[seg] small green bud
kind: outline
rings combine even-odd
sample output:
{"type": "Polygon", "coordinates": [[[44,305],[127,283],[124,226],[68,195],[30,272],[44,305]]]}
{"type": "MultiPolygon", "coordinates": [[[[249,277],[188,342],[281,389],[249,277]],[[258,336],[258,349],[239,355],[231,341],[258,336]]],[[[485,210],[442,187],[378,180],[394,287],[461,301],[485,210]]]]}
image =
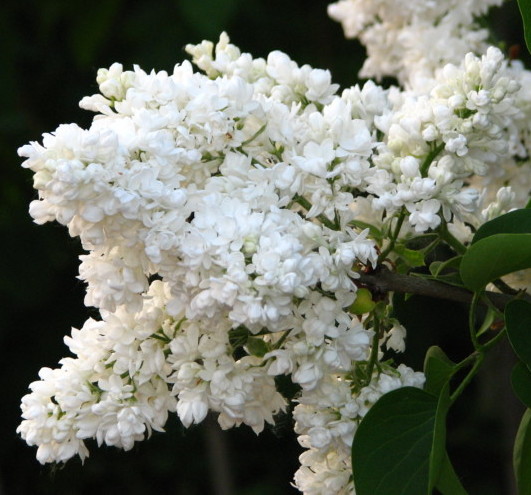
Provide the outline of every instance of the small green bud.
{"type": "Polygon", "coordinates": [[[372,298],[372,294],[369,289],[363,288],[359,288],[356,293],[356,299],[350,307],[350,313],[354,314],[359,315],[367,313],[371,311],[375,308],[376,304],[372,298]]]}
{"type": "Polygon", "coordinates": [[[254,337],[248,337],[246,344],[246,349],[249,354],[255,356],[259,357],[263,357],[269,350],[268,346],[266,342],[260,338],[254,337]]]}

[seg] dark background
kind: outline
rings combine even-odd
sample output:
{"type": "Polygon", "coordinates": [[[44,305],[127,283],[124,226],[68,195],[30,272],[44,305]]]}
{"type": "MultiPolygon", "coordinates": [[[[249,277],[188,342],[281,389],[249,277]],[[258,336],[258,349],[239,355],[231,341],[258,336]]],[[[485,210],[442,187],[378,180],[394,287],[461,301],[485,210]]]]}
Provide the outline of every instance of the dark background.
{"type": "MultiPolygon", "coordinates": [[[[144,69],[169,70],[185,58],[184,45],[207,39],[216,40],[221,30],[227,30],[234,44],[258,57],[279,48],[299,63],[330,69],[334,80],[344,87],[354,84],[365,53],[357,42],[344,40],[340,26],[326,17],[327,1],[289,0],[243,0],[103,1],[3,0],[0,11],[0,334],[0,495],[83,494],[227,494],[248,495],[290,494],[298,492],[290,486],[300,450],[288,423],[257,437],[247,427],[220,433],[212,422],[184,431],[173,414],[165,434],[157,434],[128,453],[91,444],[91,455],[84,465],[74,459],[63,467],[40,466],[35,459],[35,449],[27,446],[14,432],[20,420],[19,402],[42,366],[55,367],[66,352],[62,339],[74,327],[80,327],[91,311],[83,306],[84,285],[76,279],[80,248],[78,242],[68,237],[66,229],[56,224],[36,226],[27,213],[29,203],[35,196],[30,172],[21,168],[17,148],[70,121],[87,127],[93,115],[78,108],[80,98],[97,92],[96,71],[117,61],[129,68],[136,63],[144,69]]],[[[458,405],[450,420],[449,447],[458,470],[471,494],[510,494],[510,448],[520,408],[511,401],[507,375],[509,353],[498,349],[480,377],[458,405]]],[[[420,370],[424,352],[430,344],[441,344],[455,360],[468,352],[463,323],[465,310],[457,306],[412,298],[397,308],[409,317],[409,349],[403,360],[420,370]]],[[[516,2],[511,2],[489,19],[508,46],[523,43],[516,2]]]]}

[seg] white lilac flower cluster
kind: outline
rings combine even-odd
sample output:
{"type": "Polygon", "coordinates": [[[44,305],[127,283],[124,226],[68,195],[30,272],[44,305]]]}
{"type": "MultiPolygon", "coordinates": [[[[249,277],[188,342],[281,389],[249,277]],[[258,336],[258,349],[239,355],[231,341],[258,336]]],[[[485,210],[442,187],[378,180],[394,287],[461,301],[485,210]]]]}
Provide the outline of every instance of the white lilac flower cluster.
{"type": "MultiPolygon", "coordinates": [[[[358,37],[367,49],[367,59],[360,73],[361,77],[395,77],[405,90],[388,97],[393,103],[391,116],[393,129],[388,126],[383,142],[392,148],[387,160],[403,155],[416,157],[422,164],[426,156],[430,157],[426,178],[435,180],[435,191],[427,201],[404,204],[411,214],[410,222],[418,233],[428,226],[432,228],[440,222],[432,213],[443,210],[443,217],[448,223],[449,230],[462,241],[470,240],[471,232],[462,220],[475,227],[514,208],[526,206],[531,188],[531,175],[529,171],[531,100],[531,74],[519,60],[507,60],[497,48],[489,46],[489,32],[481,26],[481,19],[491,7],[501,5],[503,0],[430,1],[340,0],[328,6],[329,15],[342,24],[346,37],[358,37]]],[[[428,190],[432,183],[425,181],[424,185],[428,190]]],[[[401,165],[394,163],[394,170],[401,165]]]]}
{"type": "Polygon", "coordinates": [[[306,494],[352,493],[350,446],[357,426],[371,405],[384,393],[402,386],[423,386],[423,375],[401,365],[397,368],[370,361],[371,356],[383,360],[384,348],[404,349],[405,330],[390,318],[383,334],[375,334],[374,318],[350,313],[356,297],[357,271],[373,269],[391,231],[401,225],[401,238],[445,225],[458,239],[469,240],[470,228],[519,204],[529,193],[529,176],[518,190],[516,178],[528,156],[531,98],[528,72],[485,44],[486,37],[471,21],[495,2],[405,2],[391,8],[386,1],[342,0],[329,11],[370,47],[366,73],[398,75],[408,89],[384,89],[371,82],[339,92],[328,71],[299,66],[280,51],[262,59],[243,53],[222,33],[219,42],[186,47],[199,71],[186,61],[171,72],[124,71],[119,63],[97,73],[100,94],[84,98],[80,106],[97,114],[88,130],[71,123],[18,150],[33,175],[39,197],[29,208],[37,224],[56,220],[79,238],[88,254],[81,256],[80,278],[87,283],[86,305],[100,309],[101,320],[90,319],[65,340],[74,357],[62,359],[60,369],[43,369],[22,402],[23,421],[17,430],[29,444],[38,446],[37,458],[43,463],[88,456],[85,439],[129,449],[153,431],[162,431],[169,412],[176,412],[185,426],[201,422],[211,410],[223,429],[245,424],[258,433],[289,405],[274,379],[285,374],[301,389],[294,399],[295,429],[305,450],[294,482],[306,494]],[[455,46],[453,58],[435,55],[438,50],[412,52],[409,40],[419,25],[433,28],[435,18],[438,29],[448,29],[444,42],[464,33],[476,42],[476,55],[455,46]],[[383,33],[396,50],[387,50],[388,61],[371,51],[371,43],[383,33]],[[411,83],[415,69],[425,80],[416,87],[411,83]],[[371,238],[367,224],[383,234],[371,238]]]}
{"type": "Polygon", "coordinates": [[[353,492],[351,458],[352,443],[357,426],[369,409],[383,394],[404,386],[422,387],[425,378],[422,373],[414,372],[402,364],[396,369],[384,369],[374,375],[369,385],[353,393],[352,382],[339,375],[331,375],[321,381],[318,387],[302,396],[294,410],[295,430],[299,435],[299,442],[307,450],[300,456],[301,468],[295,473],[295,484],[304,493],[309,495],[330,494],[349,494],[353,492]]]}
{"type": "Polygon", "coordinates": [[[361,77],[373,77],[380,78],[386,76],[396,77],[406,87],[417,87],[425,83],[425,79],[431,79],[436,71],[448,63],[459,64],[467,52],[484,53],[488,45],[489,31],[481,26],[477,19],[486,14],[491,7],[501,5],[504,0],[392,0],[340,0],[328,6],[329,16],[341,23],[347,38],[359,38],[367,50],[367,57],[361,72],[361,77]]]}
{"type": "Polygon", "coordinates": [[[24,420],[18,430],[29,444],[37,445],[40,462],[64,461],[77,454],[83,458],[88,454],[84,441],[89,438],[126,449],[164,425],[168,412],[175,411],[185,426],[203,421],[208,411],[215,412],[223,429],[244,423],[259,433],[287,403],[275,386],[275,376],[288,373],[303,391],[312,391],[330,374],[350,374],[354,363],[368,359],[373,331],[347,312],[355,298],[357,270],[376,264],[377,249],[367,232],[351,226],[352,184],[360,183],[375,147],[374,131],[366,121],[353,114],[350,104],[336,98],[329,72],[297,66],[282,53],[272,53],[266,62],[241,55],[223,34],[213,59],[212,43],[188,48],[208,74],[194,72],[189,62],[176,66],[173,73],[124,72],[118,64],[98,73],[101,94],[83,99],[81,106],[99,112],[88,131],[68,124],[45,136],[42,144],[33,143],[20,149],[40,194],[29,210],[37,223],[55,220],[69,227],[70,235],[79,237],[88,254],[81,256],[80,277],[88,284],[86,304],[100,308],[101,321],[91,320],[65,340],[75,357],[62,360],[59,370],[43,369],[22,404],[24,420]]]}

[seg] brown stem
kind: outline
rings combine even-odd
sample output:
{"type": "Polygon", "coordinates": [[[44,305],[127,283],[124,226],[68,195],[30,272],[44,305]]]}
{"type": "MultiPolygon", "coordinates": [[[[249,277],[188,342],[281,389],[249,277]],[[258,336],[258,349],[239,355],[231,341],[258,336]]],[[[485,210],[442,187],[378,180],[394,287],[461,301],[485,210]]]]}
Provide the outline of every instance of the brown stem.
{"type": "MultiPolygon", "coordinates": [[[[359,278],[355,279],[355,283],[360,283],[368,287],[370,290],[382,293],[393,292],[407,293],[411,294],[444,299],[459,302],[470,303],[473,297],[473,293],[465,289],[436,281],[419,277],[392,272],[382,265],[370,273],[359,272],[359,278]]],[[[487,291],[486,290],[485,294],[493,305],[502,311],[507,303],[512,300],[514,296],[487,291]]],[[[531,296],[522,293],[521,298],[531,302],[531,296]]]]}

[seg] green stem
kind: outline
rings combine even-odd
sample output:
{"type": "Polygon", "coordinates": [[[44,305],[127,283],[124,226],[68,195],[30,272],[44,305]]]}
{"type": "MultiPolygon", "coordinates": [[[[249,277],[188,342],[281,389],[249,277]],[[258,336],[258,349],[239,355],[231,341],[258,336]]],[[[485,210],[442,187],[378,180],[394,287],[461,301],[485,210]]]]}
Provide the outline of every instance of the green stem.
{"type": "Polygon", "coordinates": [[[367,382],[364,386],[369,385],[372,379],[372,376],[376,362],[378,358],[379,345],[380,335],[380,327],[378,318],[375,315],[374,320],[374,334],[372,343],[371,352],[369,359],[366,376],[367,376],[367,382]]]}
{"type": "Polygon", "coordinates": [[[154,339],[158,340],[166,344],[170,343],[171,341],[171,339],[167,336],[165,334],[162,329],[157,332],[152,334],[150,337],[154,339]]]}
{"type": "Polygon", "coordinates": [[[243,142],[241,143],[240,148],[242,148],[253,141],[264,132],[267,126],[267,124],[263,124],[254,135],[253,135],[249,138],[243,142]]]}
{"type": "Polygon", "coordinates": [[[295,195],[293,199],[296,202],[304,208],[304,209],[309,210],[310,210],[312,206],[310,202],[305,198],[304,197],[299,195],[295,195]]]}
{"type": "MultiPolygon", "coordinates": [[[[312,208],[312,204],[304,197],[299,195],[294,195],[293,200],[301,206],[308,211],[312,208]]],[[[337,231],[340,228],[335,223],[329,220],[323,215],[319,215],[317,218],[322,222],[322,224],[329,228],[329,229],[337,231]]]]}
{"type": "Polygon", "coordinates": [[[441,241],[441,239],[437,238],[439,239],[436,239],[427,246],[421,250],[421,251],[425,257],[430,253],[438,246],[441,241]]]}
{"type": "Polygon", "coordinates": [[[469,327],[470,337],[476,351],[456,366],[460,369],[467,365],[471,360],[475,361],[471,369],[450,397],[451,403],[454,403],[471,381],[478,371],[484,358],[484,353],[482,348],[477,339],[476,330],[475,319],[477,307],[481,297],[481,292],[474,292],[469,312],[469,327]]]}
{"type": "Polygon", "coordinates": [[[284,333],[278,341],[274,344],[273,349],[275,349],[275,350],[279,349],[290,333],[292,329],[288,329],[288,330],[284,332],[284,333]]]}
{"type": "Polygon", "coordinates": [[[482,295],[481,292],[475,292],[470,306],[469,313],[469,318],[468,320],[470,337],[474,347],[474,349],[479,350],[482,348],[478,340],[476,332],[476,315],[477,307],[482,295]]]}
{"type": "Polygon", "coordinates": [[[458,369],[460,369],[468,365],[469,361],[474,361],[474,364],[463,380],[456,389],[450,396],[451,403],[454,403],[471,381],[477,373],[482,364],[486,352],[496,344],[503,338],[504,338],[506,333],[505,328],[494,337],[484,344],[480,344],[476,334],[475,321],[475,317],[477,306],[483,295],[481,292],[475,292],[472,301],[469,314],[469,326],[471,339],[475,349],[475,352],[456,365],[458,369]]]}
{"type": "Polygon", "coordinates": [[[450,399],[452,405],[460,395],[469,384],[479,370],[484,358],[484,354],[481,352],[477,352],[468,357],[474,359],[475,361],[473,366],[469,372],[453,393],[451,394],[450,399]]]}
{"type": "Polygon", "coordinates": [[[461,361],[455,365],[456,372],[468,366],[472,363],[475,362],[479,353],[475,350],[474,352],[461,361]]]}
{"type": "Polygon", "coordinates": [[[433,161],[437,156],[445,147],[445,143],[443,142],[438,145],[430,151],[424,160],[420,167],[420,172],[422,177],[427,177],[429,167],[433,161]]]}
{"type": "Polygon", "coordinates": [[[457,239],[450,233],[445,222],[443,222],[440,227],[438,231],[441,239],[445,242],[451,247],[453,248],[456,253],[461,255],[466,252],[466,247],[457,239]]]}
{"type": "MultiPolygon", "coordinates": [[[[484,343],[480,343],[478,333],[476,330],[475,317],[478,305],[483,303],[489,306],[488,298],[485,295],[484,291],[479,291],[474,293],[469,312],[469,329],[472,342],[476,351],[483,353],[492,347],[506,335],[505,328],[496,335],[496,336],[484,343]]],[[[488,313],[485,318],[488,318],[488,313]]],[[[485,324],[485,319],[482,326],[485,324]]]]}
{"type": "Polygon", "coordinates": [[[497,335],[490,340],[485,343],[481,345],[481,350],[486,351],[493,347],[495,345],[503,338],[506,336],[506,330],[504,327],[497,335]]]}
{"type": "Polygon", "coordinates": [[[396,223],[395,229],[390,239],[390,241],[386,248],[381,252],[378,258],[378,264],[380,264],[384,261],[394,248],[406,215],[406,211],[403,206],[396,223]]]}
{"type": "Polygon", "coordinates": [[[337,210],[335,210],[334,215],[334,221],[335,229],[333,229],[337,231],[341,230],[341,225],[340,218],[339,214],[337,210]]]}

